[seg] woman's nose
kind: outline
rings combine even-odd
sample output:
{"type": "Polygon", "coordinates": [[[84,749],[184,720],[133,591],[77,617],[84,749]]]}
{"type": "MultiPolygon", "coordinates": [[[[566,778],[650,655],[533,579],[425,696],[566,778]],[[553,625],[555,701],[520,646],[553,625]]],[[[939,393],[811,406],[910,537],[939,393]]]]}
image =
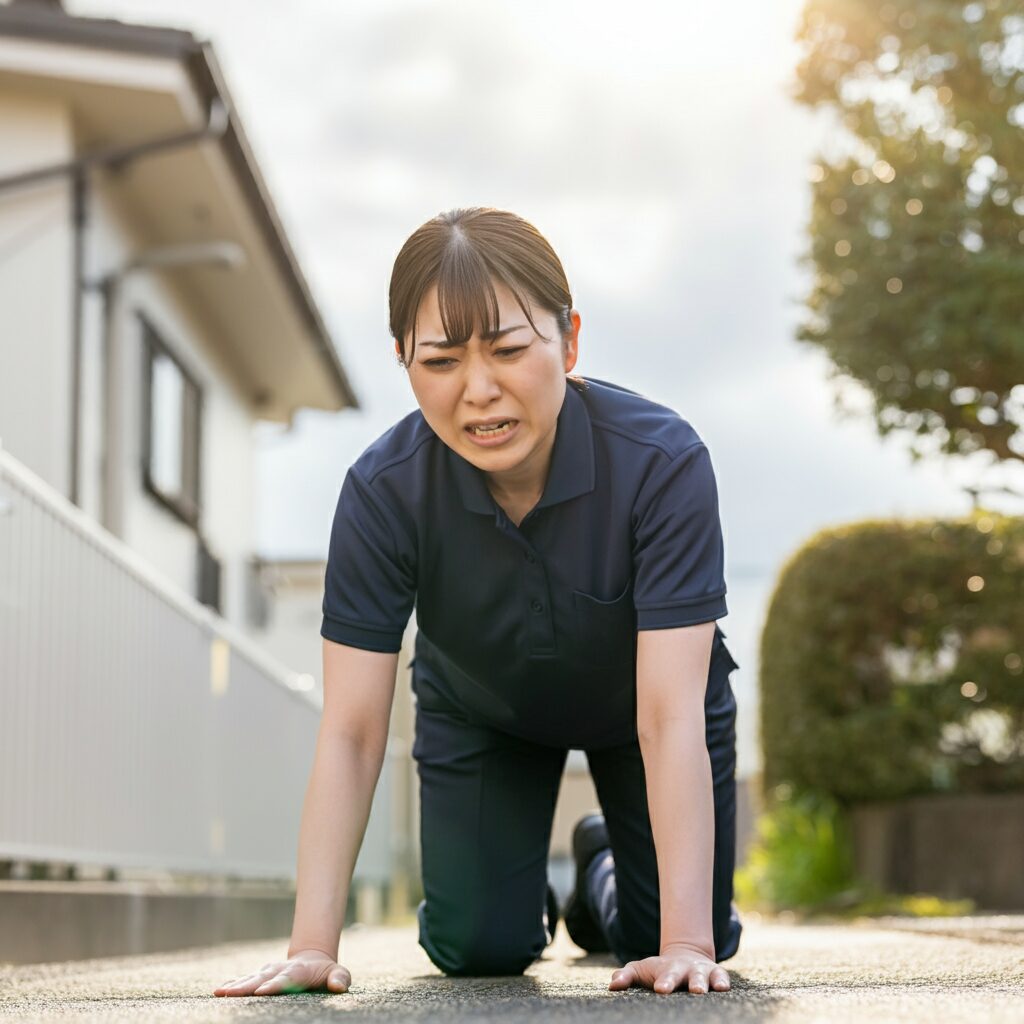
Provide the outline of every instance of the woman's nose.
{"type": "Polygon", "coordinates": [[[466,362],[464,385],[464,397],[466,401],[475,404],[483,404],[500,394],[500,389],[493,370],[486,359],[469,357],[466,362]]]}

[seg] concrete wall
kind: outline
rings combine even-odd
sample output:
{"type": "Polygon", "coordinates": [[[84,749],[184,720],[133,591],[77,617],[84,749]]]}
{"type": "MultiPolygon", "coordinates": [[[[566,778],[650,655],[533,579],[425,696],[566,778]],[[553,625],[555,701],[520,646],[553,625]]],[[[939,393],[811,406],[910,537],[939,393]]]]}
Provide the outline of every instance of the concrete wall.
{"type": "MultiPolygon", "coordinates": [[[[290,887],[219,883],[202,885],[108,882],[32,882],[0,881],[0,963],[23,964],[165,952],[234,941],[280,938],[286,946],[294,913],[294,889],[290,887]]],[[[351,907],[345,923],[352,920],[351,907]]]]}

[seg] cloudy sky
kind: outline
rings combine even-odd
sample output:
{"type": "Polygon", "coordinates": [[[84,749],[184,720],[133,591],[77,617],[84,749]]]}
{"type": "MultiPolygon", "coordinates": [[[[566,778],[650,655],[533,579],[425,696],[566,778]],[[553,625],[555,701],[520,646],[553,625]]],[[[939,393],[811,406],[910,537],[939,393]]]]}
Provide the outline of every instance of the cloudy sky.
{"type": "MultiPolygon", "coordinates": [[[[798,0],[734,0],[730,3],[497,0],[300,0],[77,1],[67,5],[72,12],[183,27],[212,40],[253,148],[363,406],[359,413],[299,413],[291,433],[260,429],[260,552],[268,556],[325,557],[334,507],[346,467],[368,443],[416,405],[387,334],[387,288],[392,262],[406,236],[437,211],[456,206],[489,205],[511,209],[535,223],[559,252],[582,317],[580,373],[610,379],[672,406],[693,424],[713,454],[725,533],[730,616],[722,622],[741,667],[751,663],[773,572],[788,554],[818,528],[867,516],[963,513],[970,505],[959,486],[973,478],[971,464],[912,464],[902,437],[880,439],[866,417],[839,418],[824,357],[793,339],[808,272],[799,263],[810,194],[806,170],[827,125],[786,97],[795,59],[798,0]]],[[[852,410],[864,407],[863,391],[847,384],[843,401],[852,410]]]]}

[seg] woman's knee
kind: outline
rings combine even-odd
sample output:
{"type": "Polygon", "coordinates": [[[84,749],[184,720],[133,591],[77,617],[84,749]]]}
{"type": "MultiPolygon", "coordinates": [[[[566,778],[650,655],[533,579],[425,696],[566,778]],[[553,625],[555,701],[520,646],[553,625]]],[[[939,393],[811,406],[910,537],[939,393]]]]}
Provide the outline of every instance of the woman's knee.
{"type": "Polygon", "coordinates": [[[430,959],[441,971],[450,976],[498,976],[521,975],[536,958],[532,953],[511,949],[500,943],[485,944],[455,940],[441,940],[428,947],[421,941],[430,959]]]}
{"type": "Polygon", "coordinates": [[[446,927],[428,920],[425,901],[420,904],[418,915],[420,928],[419,942],[433,963],[446,974],[452,976],[493,976],[520,975],[539,956],[543,946],[539,949],[525,937],[510,934],[500,920],[461,922],[446,927]]]}

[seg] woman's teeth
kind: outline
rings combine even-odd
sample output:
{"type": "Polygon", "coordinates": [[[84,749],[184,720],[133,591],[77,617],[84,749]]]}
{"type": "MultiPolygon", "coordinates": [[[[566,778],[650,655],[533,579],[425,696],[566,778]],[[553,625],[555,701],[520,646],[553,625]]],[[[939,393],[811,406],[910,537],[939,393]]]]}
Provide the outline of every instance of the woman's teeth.
{"type": "Polygon", "coordinates": [[[506,421],[489,427],[479,427],[473,426],[469,428],[475,434],[492,436],[496,434],[504,432],[511,427],[513,421],[506,421]]]}

